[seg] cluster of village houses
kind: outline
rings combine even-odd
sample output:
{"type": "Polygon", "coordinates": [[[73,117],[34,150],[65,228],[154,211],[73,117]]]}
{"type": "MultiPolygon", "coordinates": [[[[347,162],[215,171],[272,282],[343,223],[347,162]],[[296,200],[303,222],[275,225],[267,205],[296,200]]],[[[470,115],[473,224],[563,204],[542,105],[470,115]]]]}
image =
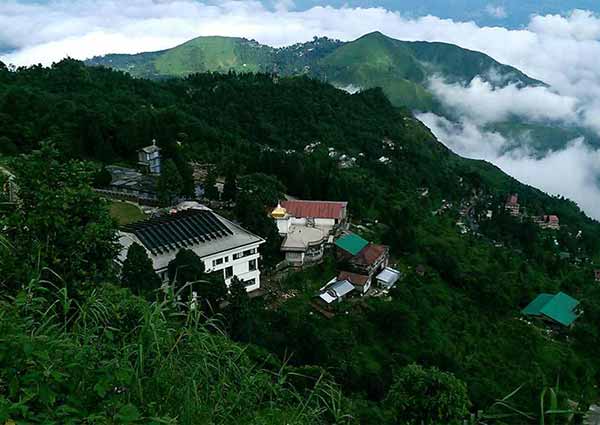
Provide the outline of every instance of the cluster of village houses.
{"type": "MultiPolygon", "coordinates": [[[[299,268],[320,262],[329,250],[333,251],[341,267],[338,274],[326,283],[315,298],[327,305],[339,302],[349,295],[365,295],[375,286],[383,290],[391,288],[401,277],[400,272],[389,267],[389,247],[372,243],[349,231],[348,210],[347,202],[340,202],[305,200],[283,200],[270,214],[283,238],[281,249],[289,266],[299,268]]],[[[122,248],[118,260],[121,265],[125,260],[129,249],[135,242],[145,248],[157,273],[165,282],[168,278],[168,265],[181,249],[190,249],[202,259],[206,272],[221,272],[227,286],[235,276],[243,282],[249,293],[261,288],[261,280],[259,247],[266,241],[200,203],[188,201],[179,204],[167,214],[122,226],[119,232],[119,241],[122,248]]],[[[144,179],[160,173],[160,149],[154,144],[139,151],[139,164],[146,169],[146,174],[114,167],[110,169],[113,176],[111,188],[102,193],[106,195],[118,194],[121,200],[132,196],[138,200],[150,201],[155,198],[141,192],[140,186],[144,179]],[[144,176],[131,185],[123,184],[127,176],[144,176]]]]}
{"type": "MultiPolygon", "coordinates": [[[[535,216],[531,217],[532,221],[536,224],[542,229],[559,230],[560,228],[560,221],[558,215],[544,215],[540,216],[535,216]]],[[[509,212],[513,217],[522,218],[528,217],[523,213],[521,207],[519,203],[518,194],[512,194],[508,196],[505,205],[505,210],[509,212]]]]}
{"type": "MultiPolygon", "coordinates": [[[[388,247],[370,242],[349,231],[348,202],[301,200],[283,200],[269,213],[283,239],[281,249],[289,266],[299,268],[320,262],[327,251],[333,251],[338,269],[337,274],[329,279],[314,297],[321,306],[329,307],[350,296],[363,296],[375,291],[386,292],[402,278],[402,273],[389,266],[390,254],[388,247]]],[[[118,234],[121,251],[116,262],[122,265],[131,246],[136,243],[145,248],[157,274],[166,282],[168,265],[181,249],[190,249],[202,259],[206,272],[221,272],[228,287],[235,276],[243,282],[248,292],[258,291],[261,286],[260,258],[259,249],[265,240],[197,202],[185,201],[173,208],[169,213],[122,226],[118,234]]],[[[145,172],[119,167],[110,168],[113,180],[109,189],[102,191],[105,195],[150,204],[156,199],[153,184],[149,181],[161,172],[160,149],[154,144],[139,150],[139,164],[145,172]]],[[[539,319],[553,327],[570,327],[579,315],[579,302],[565,293],[553,294],[542,293],[521,311],[525,317],[539,319]]],[[[560,226],[558,216],[545,215],[533,219],[542,228],[558,230],[560,226]]],[[[517,194],[508,197],[504,207],[513,217],[523,217],[517,194]]],[[[4,169],[0,170],[9,177],[8,192],[15,198],[17,192],[12,174],[4,169]]],[[[600,270],[595,270],[595,279],[600,283],[600,270]]]]}

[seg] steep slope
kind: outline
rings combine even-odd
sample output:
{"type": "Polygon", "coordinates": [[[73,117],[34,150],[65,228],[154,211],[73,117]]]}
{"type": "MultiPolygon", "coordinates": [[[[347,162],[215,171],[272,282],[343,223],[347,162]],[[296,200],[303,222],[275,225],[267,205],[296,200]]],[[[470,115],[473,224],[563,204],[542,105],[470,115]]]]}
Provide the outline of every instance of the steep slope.
{"type": "MultiPolygon", "coordinates": [[[[103,65],[129,72],[132,76],[156,78],[178,76],[207,71],[226,72],[230,70],[241,72],[273,72],[283,76],[306,75],[323,80],[351,92],[380,86],[393,104],[424,112],[433,112],[452,121],[461,120],[453,108],[443,104],[430,87],[431,77],[438,77],[447,83],[469,84],[476,76],[496,90],[512,84],[519,88],[545,86],[543,82],[531,78],[516,68],[502,64],[482,53],[441,42],[403,41],[390,38],[379,32],[373,32],[348,43],[326,38],[316,38],[311,41],[277,49],[241,38],[213,37],[200,37],[169,50],[133,55],[109,55],[88,60],[87,65],[103,65]]],[[[530,122],[524,117],[512,116],[506,121],[489,126],[486,130],[498,132],[514,142],[507,144],[508,148],[526,146],[541,156],[551,151],[564,148],[572,139],[583,135],[591,145],[600,144],[598,138],[581,128],[563,127],[556,123],[530,122]]]]}
{"type": "Polygon", "coordinates": [[[362,88],[381,87],[394,104],[407,106],[411,108],[423,110],[432,110],[434,103],[434,99],[423,86],[427,76],[426,72],[407,47],[402,43],[384,36],[380,33],[373,33],[350,43],[343,45],[319,62],[318,76],[338,86],[344,87],[353,86],[362,88]]]}
{"type": "MultiPolygon", "coordinates": [[[[600,293],[593,281],[593,262],[600,251],[600,228],[567,200],[550,197],[516,181],[488,163],[463,159],[449,151],[405,109],[395,108],[378,88],[351,95],[322,82],[304,77],[274,79],[264,74],[225,75],[214,73],[164,81],[145,80],[67,60],[48,68],[35,67],[11,72],[0,68],[0,132],[0,151],[10,144],[23,153],[36,148],[41,140],[52,140],[65,157],[90,158],[104,162],[136,162],[136,150],[155,137],[165,153],[181,152],[191,160],[215,165],[222,172],[235,171],[239,182],[263,172],[285,186],[286,192],[301,198],[349,200],[352,218],[359,231],[369,232],[369,239],[388,244],[407,276],[390,299],[364,297],[351,312],[326,321],[310,311],[310,298],[334,272],[326,263],[297,276],[283,288],[302,292],[275,312],[261,306],[248,316],[248,340],[260,345],[262,350],[247,349],[267,365],[268,352],[291,360],[293,366],[321,366],[363,407],[384,399],[390,384],[390,371],[416,361],[450,371],[467,383],[475,409],[485,407],[525,383],[524,412],[538,407],[540,389],[560,376],[561,400],[597,399],[596,377],[600,368],[595,348],[599,342],[600,293]],[[520,309],[539,293],[562,290],[585,302],[585,312],[567,338],[553,337],[518,319],[520,309]],[[532,214],[559,214],[562,228],[556,233],[543,231],[527,221],[521,222],[503,212],[502,204],[508,193],[518,193],[523,206],[532,214]],[[475,213],[494,209],[493,220],[483,220],[489,234],[460,235],[455,224],[460,210],[474,204],[475,213]],[[339,164],[342,154],[357,159],[349,168],[339,164]],[[424,277],[411,273],[418,264],[427,268],[424,277]],[[560,260],[559,253],[569,252],[574,261],[560,260]],[[443,204],[450,210],[439,213],[443,204]]],[[[265,206],[242,202],[230,213],[264,217],[265,206]]],[[[17,243],[29,243],[27,238],[14,238],[17,243]]],[[[27,256],[28,261],[37,264],[37,256],[27,256]]],[[[21,270],[21,262],[15,260],[15,270],[21,270]]],[[[384,424],[381,420],[356,422],[384,424]]]]}
{"type": "Polygon", "coordinates": [[[134,55],[110,55],[94,58],[87,62],[91,65],[103,65],[126,71],[137,77],[153,78],[160,77],[180,77],[197,72],[227,72],[231,70],[239,72],[265,72],[273,70],[273,57],[275,49],[246,39],[214,36],[209,37],[198,37],[174,48],[156,52],[142,53],[134,55]]]}

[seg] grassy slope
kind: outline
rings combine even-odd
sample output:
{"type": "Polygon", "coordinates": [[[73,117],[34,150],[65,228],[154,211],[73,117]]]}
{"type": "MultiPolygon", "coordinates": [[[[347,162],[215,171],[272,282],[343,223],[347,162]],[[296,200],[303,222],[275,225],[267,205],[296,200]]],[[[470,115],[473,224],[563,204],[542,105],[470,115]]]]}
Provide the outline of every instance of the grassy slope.
{"type": "Polygon", "coordinates": [[[138,221],[146,217],[144,214],[137,206],[126,202],[122,202],[116,201],[110,203],[110,213],[113,218],[117,221],[119,225],[123,225],[138,221]]]}
{"type": "Polygon", "coordinates": [[[230,70],[241,72],[257,72],[262,71],[269,67],[271,60],[272,49],[240,38],[218,37],[199,37],[169,50],[158,56],[154,61],[155,68],[160,75],[181,76],[196,72],[211,71],[226,72],[230,70]]]}
{"type": "Polygon", "coordinates": [[[428,110],[432,109],[434,100],[421,83],[427,78],[422,66],[415,59],[409,50],[397,42],[378,33],[373,33],[341,47],[323,59],[319,64],[322,76],[339,85],[354,85],[362,88],[381,87],[395,105],[407,105],[415,109],[428,110]]]}

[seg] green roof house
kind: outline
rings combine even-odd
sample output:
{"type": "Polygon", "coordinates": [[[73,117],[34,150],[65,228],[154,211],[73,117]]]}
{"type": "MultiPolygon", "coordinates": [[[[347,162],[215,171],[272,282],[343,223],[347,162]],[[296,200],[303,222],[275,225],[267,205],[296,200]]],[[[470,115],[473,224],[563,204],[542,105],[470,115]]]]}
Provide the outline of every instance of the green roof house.
{"type": "Polygon", "coordinates": [[[335,245],[340,249],[349,253],[353,256],[356,256],[361,251],[368,245],[368,241],[357,235],[352,233],[343,236],[336,240],[335,245]]]}
{"type": "Polygon", "coordinates": [[[545,320],[565,326],[570,326],[576,320],[577,316],[575,310],[580,302],[561,291],[555,295],[543,293],[539,295],[528,305],[522,311],[522,315],[539,317],[545,320]]]}

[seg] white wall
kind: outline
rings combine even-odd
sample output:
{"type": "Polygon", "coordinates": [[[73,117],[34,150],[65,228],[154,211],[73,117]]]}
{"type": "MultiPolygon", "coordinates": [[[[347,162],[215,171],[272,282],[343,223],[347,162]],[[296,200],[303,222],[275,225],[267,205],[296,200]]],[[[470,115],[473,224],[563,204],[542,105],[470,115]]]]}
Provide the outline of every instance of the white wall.
{"type": "MultiPolygon", "coordinates": [[[[242,248],[238,248],[209,256],[201,257],[207,272],[220,271],[225,278],[225,269],[232,266],[233,275],[244,281],[255,279],[255,284],[246,287],[247,291],[252,291],[260,288],[260,265],[258,248],[260,244],[252,244],[242,248]],[[249,250],[255,250],[254,254],[242,257],[234,260],[233,255],[237,253],[242,253],[249,250]],[[251,260],[256,260],[256,270],[249,270],[249,264],[251,260]],[[213,260],[222,259],[222,263],[217,265],[213,265],[213,260]],[[226,257],[229,261],[224,261],[226,257]]],[[[153,255],[147,250],[149,256],[153,261],[154,268],[165,281],[167,277],[166,273],[167,271],[168,263],[175,258],[176,252],[172,251],[165,255],[153,255]]],[[[230,286],[232,277],[225,279],[226,286],[230,286]]],[[[200,256],[200,254],[193,247],[190,249],[200,256]]]]}

